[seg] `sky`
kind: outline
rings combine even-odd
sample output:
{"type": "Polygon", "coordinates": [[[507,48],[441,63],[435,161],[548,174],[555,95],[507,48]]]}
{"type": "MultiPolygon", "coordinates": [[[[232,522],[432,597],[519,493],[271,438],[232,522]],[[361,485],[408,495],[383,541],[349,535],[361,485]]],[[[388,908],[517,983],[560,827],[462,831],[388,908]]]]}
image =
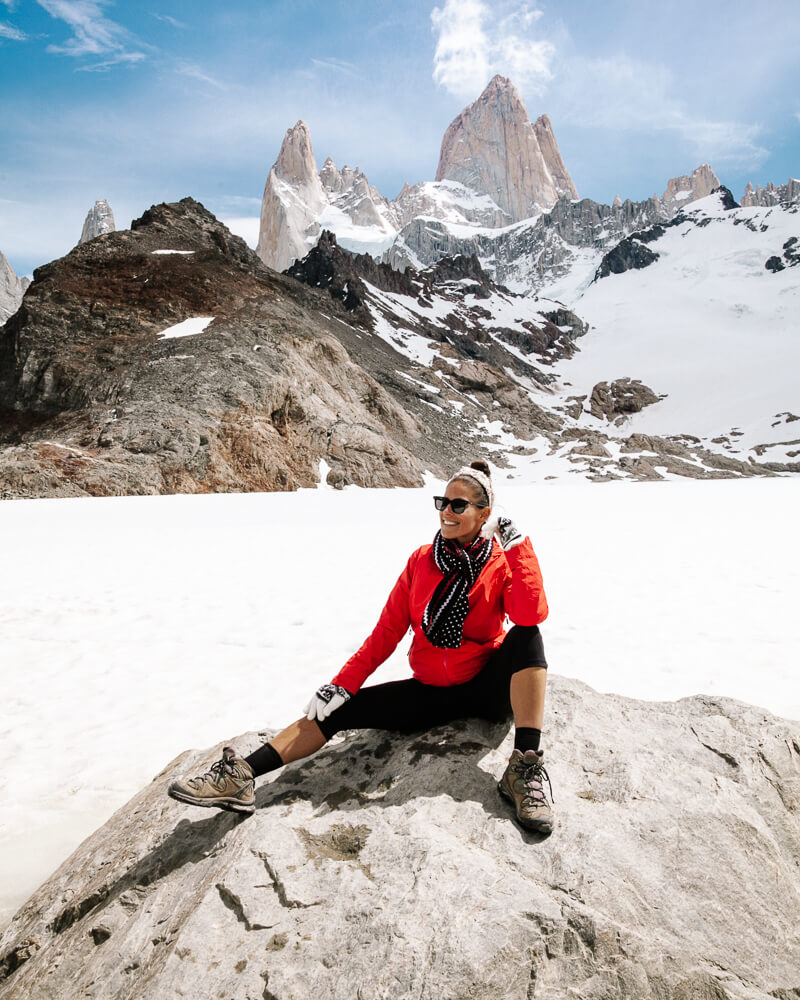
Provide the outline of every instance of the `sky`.
{"type": "Polygon", "coordinates": [[[386,197],[395,197],[404,184],[434,179],[443,132],[459,111],[477,97],[496,72],[515,82],[533,119],[546,112],[580,196],[610,203],[616,194],[638,200],[664,191],[668,180],[708,161],[738,199],[747,182],[781,184],[800,173],[800,7],[794,0],[765,0],[761,3],[629,0],[536,2],[529,0],[406,0],[401,5],[383,0],[258,0],[114,3],[109,0],[0,0],[0,248],[20,275],[67,252],[77,243],[85,215],[96,199],[108,199],[121,229],[154,203],[193,196],[224,220],[257,216],[265,180],[287,129],[302,117],[310,128],[318,166],[330,155],[338,165],[359,166],[386,197]]]}

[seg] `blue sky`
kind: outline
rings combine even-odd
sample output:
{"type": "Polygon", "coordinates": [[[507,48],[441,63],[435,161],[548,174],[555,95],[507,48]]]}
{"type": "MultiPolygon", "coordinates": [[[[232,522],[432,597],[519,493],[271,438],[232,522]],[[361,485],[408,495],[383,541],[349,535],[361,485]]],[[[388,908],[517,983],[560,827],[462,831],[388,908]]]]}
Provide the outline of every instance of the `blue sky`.
{"type": "Polygon", "coordinates": [[[434,178],[443,130],[497,71],[510,77],[522,93],[532,118],[547,112],[580,195],[608,202],[617,194],[636,199],[663,192],[668,179],[708,161],[738,199],[747,181],[784,183],[800,171],[800,6],[793,0],[693,4],[682,0],[559,0],[438,0],[434,2],[234,0],[149,3],[94,0],[0,0],[0,247],[19,274],[67,252],[77,242],[85,214],[97,198],[108,198],[121,228],[153,203],[193,195],[222,218],[256,216],[264,184],[286,129],[303,117],[310,126],[318,166],[330,154],[338,165],[359,166],[386,197],[394,197],[404,184],[434,178]]]}

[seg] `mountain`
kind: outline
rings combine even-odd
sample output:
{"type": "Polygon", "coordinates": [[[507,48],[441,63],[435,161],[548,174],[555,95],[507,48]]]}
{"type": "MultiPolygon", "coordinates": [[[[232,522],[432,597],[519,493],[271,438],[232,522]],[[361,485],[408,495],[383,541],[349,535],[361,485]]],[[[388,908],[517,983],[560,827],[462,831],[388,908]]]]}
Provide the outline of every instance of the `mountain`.
{"type": "Polygon", "coordinates": [[[463,184],[466,188],[489,197],[506,213],[509,222],[517,222],[551,208],[562,195],[577,199],[578,194],[563,162],[548,117],[543,115],[532,124],[520,95],[510,80],[499,75],[494,77],[477,100],[463,111],[450,125],[443,138],[436,181],[450,180],[463,184]]]}
{"type": "Polygon", "coordinates": [[[334,233],[341,247],[354,253],[368,253],[397,269],[425,269],[446,256],[478,256],[484,270],[495,280],[521,293],[537,291],[581,265],[589,249],[592,272],[603,253],[640,228],[669,220],[689,204],[708,195],[721,184],[709,164],[702,164],[690,174],[670,179],[663,194],[638,203],[616,198],[612,207],[580,199],[561,155],[549,117],[543,114],[533,123],[517,90],[509,79],[496,75],[478,98],[455,118],[444,134],[435,181],[406,185],[393,201],[384,197],[358,168],[339,170],[329,157],[318,173],[308,128],[302,120],[286,133],[277,161],[269,173],[262,202],[258,254],[267,265],[282,271],[306,255],[326,229],[334,233]]]}
{"type": "Polygon", "coordinates": [[[30,283],[29,278],[19,278],[14,271],[6,257],[0,251],[0,323],[4,323],[8,318],[16,312],[20,305],[24,294],[30,283]]]}
{"type": "MultiPolygon", "coordinates": [[[[440,266],[434,275],[413,280],[367,258],[376,285],[433,297],[429,320],[420,319],[418,335],[387,335],[385,314],[405,307],[389,294],[382,316],[352,310],[353,300],[333,301],[329,291],[274,272],[198,203],[188,198],[176,204],[155,206],[125,230],[80,245],[64,258],[38,269],[23,305],[0,331],[0,476],[5,497],[296,489],[317,484],[377,486],[419,485],[426,470],[442,475],[446,467],[494,447],[495,431],[482,418],[507,419],[519,434],[554,433],[560,422],[532,402],[527,386],[547,380],[525,354],[493,341],[480,328],[481,311],[467,307],[460,317],[441,323],[435,318],[475,287],[480,295],[502,296],[472,264],[440,266]],[[441,342],[442,374],[424,364],[426,339],[441,342]]],[[[541,315],[542,306],[519,302],[534,352],[568,339],[541,315]]],[[[354,261],[331,242],[330,247],[348,266],[354,261]]]]}
{"type": "Polygon", "coordinates": [[[741,201],[742,206],[749,207],[757,206],[766,207],[777,205],[787,208],[800,205],[800,180],[791,177],[786,184],[777,186],[770,182],[763,190],[759,184],[754,188],[752,183],[748,183],[741,201]]]}
{"type": "Polygon", "coordinates": [[[116,231],[115,222],[112,209],[106,200],[97,200],[86,216],[79,243],[84,243],[99,236],[116,231]]]}
{"type": "Polygon", "coordinates": [[[400,239],[405,227],[420,217],[430,217],[458,225],[499,228],[553,206],[560,196],[578,197],[560,154],[550,121],[545,115],[532,124],[518,92],[510,80],[496,75],[479,98],[452,122],[443,140],[436,181],[404,187],[396,199],[386,200],[359,169],[338,169],[329,157],[318,173],[308,128],[302,120],[287,131],[277,160],[267,178],[262,204],[258,254],[266,264],[279,270],[305,255],[325,228],[335,232],[341,245],[355,252],[369,252],[378,257],[400,239]]]}
{"type": "MultiPolygon", "coordinates": [[[[546,295],[522,294],[496,282],[475,254],[443,258],[427,268],[398,271],[366,254],[347,253],[328,230],[305,257],[279,276],[192,199],[152,208],[126,230],[84,244],[38,271],[21,307],[0,331],[0,475],[4,497],[295,489],[316,484],[378,486],[413,485],[470,457],[485,454],[504,475],[538,479],[574,474],[594,480],[768,475],[800,472],[794,373],[800,360],[792,331],[800,294],[797,210],[739,208],[724,188],[667,221],[635,231],[608,250],[588,248],[546,295]]],[[[581,218],[562,215],[563,231],[581,218]]]]}

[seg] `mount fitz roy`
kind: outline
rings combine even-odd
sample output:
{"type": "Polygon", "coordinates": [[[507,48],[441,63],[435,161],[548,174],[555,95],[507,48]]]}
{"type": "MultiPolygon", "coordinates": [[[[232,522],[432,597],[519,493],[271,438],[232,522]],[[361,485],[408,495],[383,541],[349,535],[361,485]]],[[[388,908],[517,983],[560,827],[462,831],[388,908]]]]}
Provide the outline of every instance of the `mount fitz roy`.
{"type": "MultiPolygon", "coordinates": [[[[543,114],[533,123],[515,86],[509,79],[496,75],[476,101],[459,114],[444,133],[435,181],[405,186],[395,200],[386,199],[357,167],[339,170],[329,157],[318,171],[308,127],[302,120],[287,131],[277,160],[268,176],[262,202],[258,254],[267,265],[282,271],[313,248],[324,228],[334,232],[341,247],[350,251],[368,253],[402,271],[409,265],[421,270],[445,256],[476,254],[488,276],[521,293],[544,290],[548,282],[569,272],[587,249],[595,251],[598,266],[603,251],[639,229],[672,220],[678,212],[717,189],[721,181],[707,163],[687,175],[670,179],[663,194],[638,203],[616,197],[610,207],[580,198],[561,155],[550,119],[543,114]]],[[[743,206],[791,205],[800,202],[800,182],[790,180],[786,186],[745,191],[743,206]]]]}

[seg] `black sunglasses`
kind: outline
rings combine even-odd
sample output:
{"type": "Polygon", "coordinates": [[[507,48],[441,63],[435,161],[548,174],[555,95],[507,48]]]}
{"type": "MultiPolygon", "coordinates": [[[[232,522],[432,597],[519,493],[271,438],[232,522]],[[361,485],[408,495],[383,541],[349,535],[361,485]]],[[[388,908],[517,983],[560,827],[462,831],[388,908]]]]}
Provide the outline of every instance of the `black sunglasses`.
{"type": "Polygon", "coordinates": [[[449,505],[455,514],[463,514],[469,504],[483,509],[489,505],[486,504],[473,502],[462,498],[456,498],[452,499],[442,496],[433,496],[435,508],[439,511],[445,511],[449,505]]]}

